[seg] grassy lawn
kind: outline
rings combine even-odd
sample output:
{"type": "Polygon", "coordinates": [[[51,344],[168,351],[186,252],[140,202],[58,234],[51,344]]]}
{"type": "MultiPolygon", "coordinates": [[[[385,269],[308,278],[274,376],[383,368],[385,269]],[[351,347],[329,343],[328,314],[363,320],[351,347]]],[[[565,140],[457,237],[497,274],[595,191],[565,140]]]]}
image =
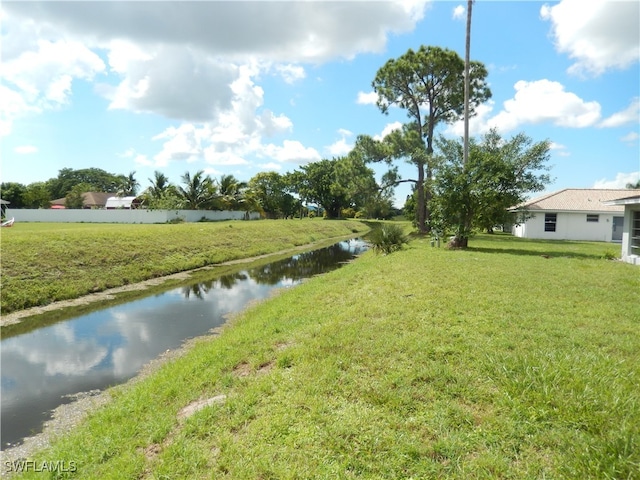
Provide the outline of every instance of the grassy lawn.
{"type": "Polygon", "coordinates": [[[30,223],[17,224],[12,229],[2,229],[1,246],[2,250],[0,310],[4,313],[47,304],[55,301],[76,298],[86,294],[217,263],[269,253],[325,239],[365,231],[369,228],[357,221],[328,221],[304,219],[305,220],[165,224],[157,225],[30,223]]]}
{"type": "Polygon", "coordinates": [[[427,239],[415,239],[403,250],[383,257],[370,252],[344,268],[308,281],[242,313],[218,337],[200,341],[182,357],[165,365],[146,380],[112,389],[113,402],[92,414],[73,434],[63,437],[38,459],[75,461],[77,478],[199,478],[306,479],[310,478],[595,479],[633,479],[640,474],[640,271],[637,267],[600,258],[613,246],[597,243],[528,241],[504,236],[474,237],[467,252],[431,248],[427,239]],[[219,400],[185,419],[178,412],[192,402],[215,397],[219,400]]]}

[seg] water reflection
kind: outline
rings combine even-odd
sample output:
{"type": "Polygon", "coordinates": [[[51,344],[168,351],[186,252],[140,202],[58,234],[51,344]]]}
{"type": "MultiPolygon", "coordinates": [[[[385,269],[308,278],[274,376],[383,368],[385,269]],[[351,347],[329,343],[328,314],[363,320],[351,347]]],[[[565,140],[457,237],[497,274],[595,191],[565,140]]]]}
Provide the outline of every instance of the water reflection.
{"type": "Polygon", "coordinates": [[[186,339],[201,335],[223,323],[226,315],[243,309],[250,301],[267,297],[274,288],[292,286],[304,279],[334,269],[366,249],[366,243],[356,239],[342,242],[316,251],[302,253],[284,260],[176,289],[121,305],[85,315],[2,340],[1,345],[1,425],[2,447],[19,442],[25,437],[39,430],[54,408],[68,401],[67,395],[98,389],[121,383],[136,375],[142,366],[166,350],[176,348],[186,339]]]}

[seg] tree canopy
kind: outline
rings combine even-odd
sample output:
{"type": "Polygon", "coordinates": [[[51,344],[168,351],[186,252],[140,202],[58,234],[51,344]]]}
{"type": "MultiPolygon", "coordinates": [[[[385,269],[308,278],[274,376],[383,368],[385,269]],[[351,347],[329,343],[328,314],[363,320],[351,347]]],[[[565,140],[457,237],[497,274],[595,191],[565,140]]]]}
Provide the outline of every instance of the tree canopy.
{"type": "Polygon", "coordinates": [[[507,140],[503,139],[495,129],[482,137],[478,143],[475,139],[470,139],[468,163],[463,163],[463,144],[458,140],[440,138],[437,143],[443,163],[436,173],[432,206],[434,210],[434,222],[441,230],[450,229],[454,231],[456,237],[454,246],[466,247],[472,228],[478,228],[490,230],[496,225],[507,223],[509,216],[508,209],[524,201],[529,192],[542,191],[551,180],[547,173],[550,147],[550,141],[535,142],[522,132],[507,140]]]}
{"type": "MultiPolygon", "coordinates": [[[[379,69],[372,83],[374,90],[378,95],[377,106],[386,115],[392,105],[405,109],[410,120],[408,125],[393,138],[382,140],[392,145],[385,158],[403,158],[416,165],[418,170],[416,179],[410,180],[416,183],[417,195],[417,222],[420,233],[428,231],[427,195],[425,191],[425,181],[429,180],[433,166],[433,142],[435,127],[441,123],[448,123],[461,119],[465,109],[464,79],[465,63],[456,52],[438,47],[430,46],[422,46],[416,51],[410,49],[401,57],[387,61],[385,65],[379,69]]],[[[469,63],[469,111],[472,116],[477,106],[490,98],[491,92],[486,83],[487,70],[482,63],[474,61],[469,63]]],[[[360,140],[366,144],[371,145],[371,141],[360,140]]]]}

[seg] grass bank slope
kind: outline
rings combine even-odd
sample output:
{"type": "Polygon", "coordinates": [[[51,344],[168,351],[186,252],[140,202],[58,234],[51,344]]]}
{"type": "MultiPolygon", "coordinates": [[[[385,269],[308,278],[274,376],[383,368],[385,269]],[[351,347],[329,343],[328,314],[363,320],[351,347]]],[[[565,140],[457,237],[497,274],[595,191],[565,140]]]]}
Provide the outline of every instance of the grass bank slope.
{"type": "Polygon", "coordinates": [[[6,314],[13,311],[79,297],[86,294],[217,263],[271,253],[321,240],[365,231],[369,228],[357,221],[328,221],[304,219],[304,220],[166,224],[158,225],[26,223],[2,231],[1,311],[6,314]]]}
{"type": "Polygon", "coordinates": [[[303,284],[244,312],[219,337],[198,342],[188,353],[141,382],[113,389],[113,403],[91,415],[89,420],[38,458],[76,462],[76,478],[269,478],[288,479],[333,478],[571,479],[638,478],[640,459],[640,278],[637,267],[601,259],[604,244],[532,242],[509,238],[487,236],[474,239],[468,252],[429,248],[427,240],[413,240],[405,250],[382,257],[369,252],[353,264],[303,284]],[[209,399],[209,405],[188,417],[180,413],[185,406],[209,399]]]}

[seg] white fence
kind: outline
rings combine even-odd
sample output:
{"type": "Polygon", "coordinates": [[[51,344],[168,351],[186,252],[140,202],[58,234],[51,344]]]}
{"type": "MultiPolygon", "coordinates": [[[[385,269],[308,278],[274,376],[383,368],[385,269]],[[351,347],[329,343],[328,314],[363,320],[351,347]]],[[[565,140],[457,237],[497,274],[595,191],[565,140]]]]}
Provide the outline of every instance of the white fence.
{"type": "Polygon", "coordinates": [[[15,218],[15,223],[26,222],[80,223],[115,223],[146,224],[163,223],[181,221],[187,222],[235,220],[255,220],[260,218],[260,214],[256,212],[230,211],[188,210],[169,210],[117,209],[109,210],[89,209],[7,209],[6,218],[15,218]]]}

